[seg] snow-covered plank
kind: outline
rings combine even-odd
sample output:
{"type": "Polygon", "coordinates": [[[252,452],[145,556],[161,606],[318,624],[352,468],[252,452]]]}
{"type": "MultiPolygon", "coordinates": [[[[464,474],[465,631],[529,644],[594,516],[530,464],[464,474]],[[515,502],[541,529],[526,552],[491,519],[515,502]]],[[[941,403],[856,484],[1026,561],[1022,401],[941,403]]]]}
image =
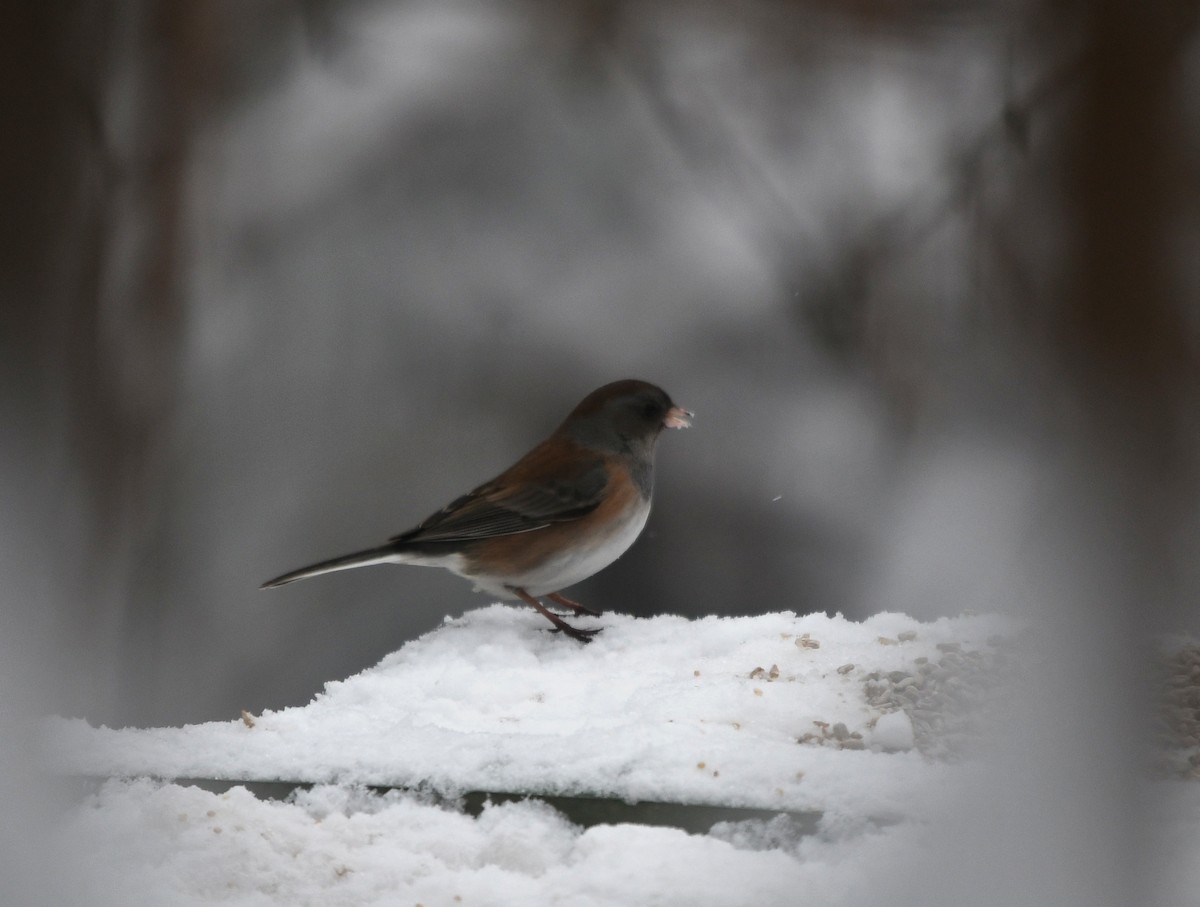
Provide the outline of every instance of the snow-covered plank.
{"type": "Polygon", "coordinates": [[[425,789],[454,797],[469,791],[594,798],[889,819],[904,816],[923,790],[942,783],[957,768],[920,752],[921,734],[945,717],[928,708],[939,672],[959,677],[1014,632],[1011,624],[996,616],[967,616],[924,624],[901,614],[879,614],[865,621],[788,612],[751,617],[687,619],[670,616],[641,619],[607,613],[603,632],[587,647],[545,632],[536,613],[496,604],[453,619],[354,677],[330,683],[310,704],[241,719],[174,728],[134,729],[93,728],[82,720],[53,719],[47,747],[54,769],[64,774],[320,784],[330,783],[425,789]]]}

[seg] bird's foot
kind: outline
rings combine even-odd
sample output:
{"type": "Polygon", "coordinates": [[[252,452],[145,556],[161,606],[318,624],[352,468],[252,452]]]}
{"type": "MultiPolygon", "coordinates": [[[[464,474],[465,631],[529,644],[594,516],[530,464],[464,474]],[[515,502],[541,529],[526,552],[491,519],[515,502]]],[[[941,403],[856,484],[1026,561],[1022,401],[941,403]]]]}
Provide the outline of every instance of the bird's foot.
{"type": "Polygon", "coordinates": [[[582,643],[589,643],[593,637],[602,632],[602,628],[588,629],[580,629],[563,623],[561,627],[557,626],[549,629],[550,633],[562,633],[582,643]]]}
{"type": "Polygon", "coordinates": [[[508,587],[514,594],[534,608],[554,625],[554,632],[561,632],[570,637],[584,643],[590,642],[591,637],[599,633],[600,629],[581,630],[568,624],[560,617],[549,610],[536,598],[528,594],[525,589],[514,587],[508,587]]]}
{"type": "Polygon", "coordinates": [[[561,605],[570,609],[576,614],[586,614],[594,617],[598,617],[602,616],[602,612],[591,609],[585,606],[580,603],[568,598],[557,592],[547,594],[547,598],[561,605]]]}

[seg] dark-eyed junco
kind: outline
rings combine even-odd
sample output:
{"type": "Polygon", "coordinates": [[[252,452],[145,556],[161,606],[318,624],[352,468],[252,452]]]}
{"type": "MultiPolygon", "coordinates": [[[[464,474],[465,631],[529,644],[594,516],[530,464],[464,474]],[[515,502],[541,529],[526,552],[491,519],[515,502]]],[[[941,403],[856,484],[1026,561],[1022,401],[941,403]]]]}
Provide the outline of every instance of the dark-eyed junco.
{"type": "Polygon", "coordinates": [[[642,531],[651,507],[655,445],[662,429],[688,427],[692,415],[654,384],[632,379],[607,384],[585,397],[552,434],[499,476],[457,499],[416,526],[380,546],[322,562],[281,575],[263,584],[263,589],[330,572],[382,562],[442,567],[475,582],[475,589],[503,599],[518,598],[533,606],[560,631],[585,643],[597,631],[572,627],[537,600],[542,595],[575,613],[599,614],[561,595],[560,591],[598,572],[624,553],[642,531]]]}

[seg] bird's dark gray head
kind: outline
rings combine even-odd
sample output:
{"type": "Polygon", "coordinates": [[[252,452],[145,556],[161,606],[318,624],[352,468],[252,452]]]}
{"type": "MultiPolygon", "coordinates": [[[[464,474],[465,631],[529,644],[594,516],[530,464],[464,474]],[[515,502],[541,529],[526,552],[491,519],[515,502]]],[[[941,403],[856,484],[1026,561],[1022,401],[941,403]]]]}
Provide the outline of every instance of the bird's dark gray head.
{"type": "Polygon", "coordinates": [[[691,413],[676,405],[663,389],[645,381],[627,379],[606,385],[594,391],[578,404],[558,430],[584,446],[609,452],[627,453],[639,458],[650,459],[653,455],[654,444],[664,428],[682,428],[690,425],[691,413]]]}

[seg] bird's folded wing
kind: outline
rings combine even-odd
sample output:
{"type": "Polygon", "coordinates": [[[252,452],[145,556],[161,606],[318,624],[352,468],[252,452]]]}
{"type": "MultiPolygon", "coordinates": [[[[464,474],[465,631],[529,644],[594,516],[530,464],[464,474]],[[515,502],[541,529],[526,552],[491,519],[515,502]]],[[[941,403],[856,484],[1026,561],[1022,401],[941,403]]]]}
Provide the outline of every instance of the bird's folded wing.
{"type": "Polygon", "coordinates": [[[565,461],[561,467],[546,468],[546,464],[539,464],[537,481],[528,481],[517,467],[452,502],[413,529],[394,537],[393,542],[427,542],[477,539],[532,531],[554,523],[577,519],[591,512],[600,504],[608,480],[604,462],[598,458],[565,461]]]}

